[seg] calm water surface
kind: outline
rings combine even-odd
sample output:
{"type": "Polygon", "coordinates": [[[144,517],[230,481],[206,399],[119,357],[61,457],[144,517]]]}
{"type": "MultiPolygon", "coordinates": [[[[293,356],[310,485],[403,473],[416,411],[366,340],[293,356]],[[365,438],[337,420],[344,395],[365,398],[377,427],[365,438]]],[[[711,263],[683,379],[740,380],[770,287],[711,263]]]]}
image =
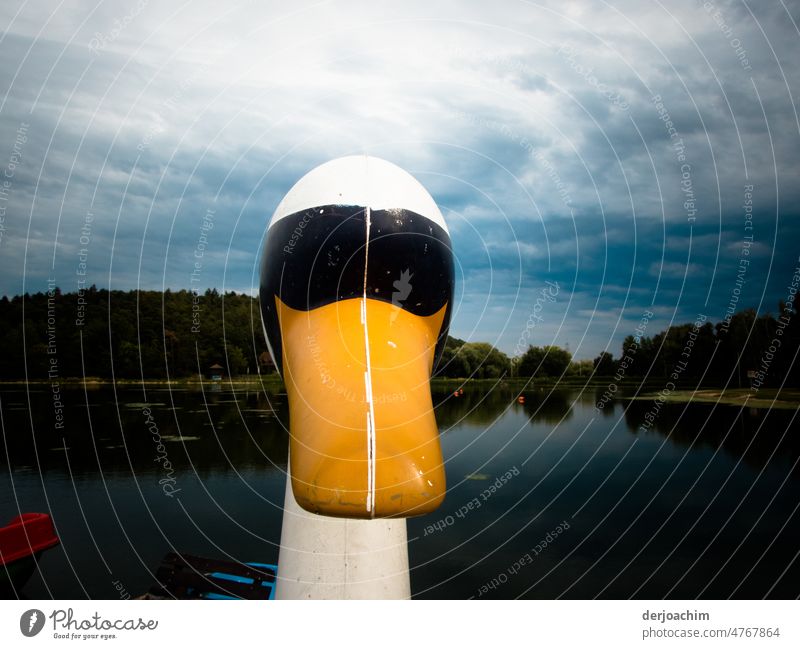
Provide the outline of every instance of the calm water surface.
{"type": "MultiPolygon", "coordinates": [[[[621,400],[597,413],[595,389],[526,390],[523,405],[510,388],[468,387],[460,398],[441,391],[434,393],[450,490],[438,512],[408,521],[412,590],[417,598],[656,598],[797,597],[800,593],[800,519],[800,428],[794,410],[770,411],[698,404],[663,406],[650,433],[638,430],[651,403],[621,400]]],[[[0,387],[3,445],[0,467],[0,520],[4,523],[21,511],[51,511],[63,543],[46,554],[23,593],[28,598],[117,598],[116,581],[134,596],[148,590],[161,557],[170,550],[244,561],[277,562],[288,442],[286,395],[217,385],[205,390],[82,388],[62,391],[64,429],[55,429],[52,392],[41,387],[0,387]],[[164,445],[160,451],[152,435],[154,424],[164,445]]]]}

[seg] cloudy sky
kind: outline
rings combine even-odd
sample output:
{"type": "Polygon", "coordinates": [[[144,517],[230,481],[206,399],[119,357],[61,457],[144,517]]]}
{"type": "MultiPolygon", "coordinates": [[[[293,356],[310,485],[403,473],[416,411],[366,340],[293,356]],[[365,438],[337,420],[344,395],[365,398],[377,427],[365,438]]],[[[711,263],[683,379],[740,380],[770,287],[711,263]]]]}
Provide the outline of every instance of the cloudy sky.
{"type": "Polygon", "coordinates": [[[577,358],[591,358],[607,347],[615,353],[648,309],[655,314],[649,332],[705,314],[713,322],[725,317],[744,257],[749,263],[738,304],[775,312],[800,256],[800,122],[797,111],[800,50],[800,3],[778,1],[460,2],[329,1],[325,2],[61,2],[7,0],[0,5],[0,167],[0,295],[45,290],[50,279],[65,291],[76,290],[84,262],[87,282],[117,289],[214,287],[256,294],[257,264],[265,226],[282,196],[303,173],[333,157],[356,153],[377,154],[407,169],[429,189],[448,221],[456,256],[457,307],[450,333],[464,339],[489,341],[511,354],[522,334],[535,344],[566,344],[577,358]],[[558,285],[556,300],[536,303],[544,288],[558,285]],[[198,243],[203,245],[202,271],[191,278],[198,243]],[[204,217],[214,223],[201,243],[204,217]]]}

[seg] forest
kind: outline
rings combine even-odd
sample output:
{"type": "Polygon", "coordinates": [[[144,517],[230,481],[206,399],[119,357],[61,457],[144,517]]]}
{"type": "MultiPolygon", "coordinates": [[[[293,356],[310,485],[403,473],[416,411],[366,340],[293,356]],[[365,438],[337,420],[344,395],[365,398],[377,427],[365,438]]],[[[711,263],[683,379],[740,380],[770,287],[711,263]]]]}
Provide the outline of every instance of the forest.
{"type": "Polygon", "coordinates": [[[200,293],[189,291],[110,291],[93,286],[78,293],[63,293],[56,287],[49,292],[0,299],[0,321],[5,337],[4,353],[0,359],[0,379],[72,377],[125,378],[176,378],[208,374],[211,365],[220,364],[227,375],[238,375],[256,372],[257,359],[267,350],[263,337],[257,299],[232,292],[222,294],[213,289],[200,293]]]}
{"type": "MultiPolygon", "coordinates": [[[[0,359],[0,380],[94,377],[100,379],[152,379],[196,377],[216,373],[231,376],[274,372],[262,331],[257,298],[232,292],[221,293],[211,288],[200,294],[190,291],[111,291],[93,286],[78,293],[62,293],[56,286],[47,292],[0,298],[0,324],[4,333],[4,349],[0,359]]],[[[706,320],[677,325],[647,337],[638,329],[624,339],[618,358],[608,351],[602,351],[592,360],[573,360],[569,351],[556,346],[532,346],[513,359],[487,342],[469,342],[448,336],[436,376],[451,378],[543,377],[548,379],[613,377],[617,380],[659,379],[680,372],[681,381],[707,385],[749,386],[754,380],[760,385],[798,385],[800,381],[796,358],[800,343],[800,320],[793,309],[781,303],[776,315],[745,309],[716,324],[706,320]]]]}

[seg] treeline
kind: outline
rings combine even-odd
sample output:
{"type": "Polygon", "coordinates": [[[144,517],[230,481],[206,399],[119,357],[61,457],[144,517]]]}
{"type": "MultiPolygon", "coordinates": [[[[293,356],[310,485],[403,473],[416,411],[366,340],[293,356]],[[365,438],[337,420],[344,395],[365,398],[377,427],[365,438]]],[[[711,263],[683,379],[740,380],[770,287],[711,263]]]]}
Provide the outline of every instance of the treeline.
{"type": "Polygon", "coordinates": [[[555,378],[565,375],[583,375],[588,377],[592,371],[592,361],[573,361],[570,352],[557,346],[536,347],[531,345],[526,352],[516,358],[511,358],[488,343],[479,342],[471,343],[449,336],[435,375],[448,378],[473,378],[484,379],[506,377],[529,377],[533,376],[555,378]]]}
{"type": "Polygon", "coordinates": [[[257,361],[267,349],[263,337],[257,299],[231,292],[222,294],[212,289],[199,294],[188,291],[110,291],[93,286],[78,293],[62,293],[56,286],[48,292],[0,299],[0,326],[3,332],[4,345],[0,360],[0,378],[15,379],[27,377],[32,379],[65,377],[142,378],[184,377],[208,373],[211,365],[220,364],[226,374],[237,375],[256,372],[257,361]]]}
{"type": "Polygon", "coordinates": [[[800,383],[800,371],[796,356],[800,348],[800,319],[793,307],[780,302],[777,315],[766,313],[759,316],[753,308],[734,313],[729,319],[713,324],[700,317],[696,322],[671,327],[652,336],[630,335],[623,341],[620,357],[615,359],[611,353],[604,352],[594,360],[596,375],[622,377],[667,378],[677,374],[682,382],[687,379],[709,385],[728,385],[732,387],[743,387],[780,384],[796,386],[800,383]]]}
{"type": "Polygon", "coordinates": [[[541,377],[552,378],[575,377],[585,378],[612,377],[618,381],[629,379],[669,379],[677,376],[677,382],[738,387],[773,385],[800,385],[800,365],[796,358],[800,345],[800,321],[793,308],[781,302],[776,316],[768,313],[759,316],[754,309],[743,310],[714,325],[703,317],[694,322],[674,326],[650,336],[643,335],[648,322],[640,323],[635,335],[630,335],[623,341],[620,358],[615,358],[611,352],[603,352],[592,361],[573,361],[569,351],[556,346],[530,347],[521,355],[513,359],[486,343],[469,343],[453,338],[448,339],[438,371],[438,376],[458,378],[541,377]]]}
{"type": "MultiPolygon", "coordinates": [[[[79,293],[62,293],[56,286],[47,292],[0,299],[0,320],[4,341],[0,370],[1,379],[82,377],[115,378],[176,378],[219,373],[233,376],[273,371],[262,332],[257,298],[231,292],[222,294],[212,288],[200,294],[189,291],[110,291],[93,287],[79,293]],[[223,369],[210,370],[216,364],[223,369]]],[[[619,359],[605,351],[593,360],[573,361],[569,351],[556,346],[532,347],[513,359],[488,343],[468,342],[449,336],[437,372],[437,377],[487,379],[505,377],[614,377],[618,380],[669,377],[679,368],[680,377],[712,384],[750,385],[753,380],[765,385],[787,378],[787,384],[798,385],[800,377],[795,357],[800,345],[800,319],[781,302],[778,315],[759,315],[751,308],[715,324],[704,321],[679,325],[646,337],[642,326],[624,340],[619,359]]]]}

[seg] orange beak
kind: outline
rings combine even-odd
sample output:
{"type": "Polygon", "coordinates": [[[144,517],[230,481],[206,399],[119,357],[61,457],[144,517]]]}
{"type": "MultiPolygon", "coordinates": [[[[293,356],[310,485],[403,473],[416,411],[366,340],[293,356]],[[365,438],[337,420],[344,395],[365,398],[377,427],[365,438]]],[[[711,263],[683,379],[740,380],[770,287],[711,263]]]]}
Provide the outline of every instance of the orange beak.
{"type": "Polygon", "coordinates": [[[384,301],[361,298],[341,300],[307,311],[293,310],[275,296],[275,302],[282,340],[283,370],[289,402],[291,423],[290,468],[294,497],[304,509],[318,514],[356,518],[405,517],[428,513],[439,506],[445,495],[445,474],[429,387],[436,343],[445,315],[446,305],[431,316],[418,316],[384,301]]]}

